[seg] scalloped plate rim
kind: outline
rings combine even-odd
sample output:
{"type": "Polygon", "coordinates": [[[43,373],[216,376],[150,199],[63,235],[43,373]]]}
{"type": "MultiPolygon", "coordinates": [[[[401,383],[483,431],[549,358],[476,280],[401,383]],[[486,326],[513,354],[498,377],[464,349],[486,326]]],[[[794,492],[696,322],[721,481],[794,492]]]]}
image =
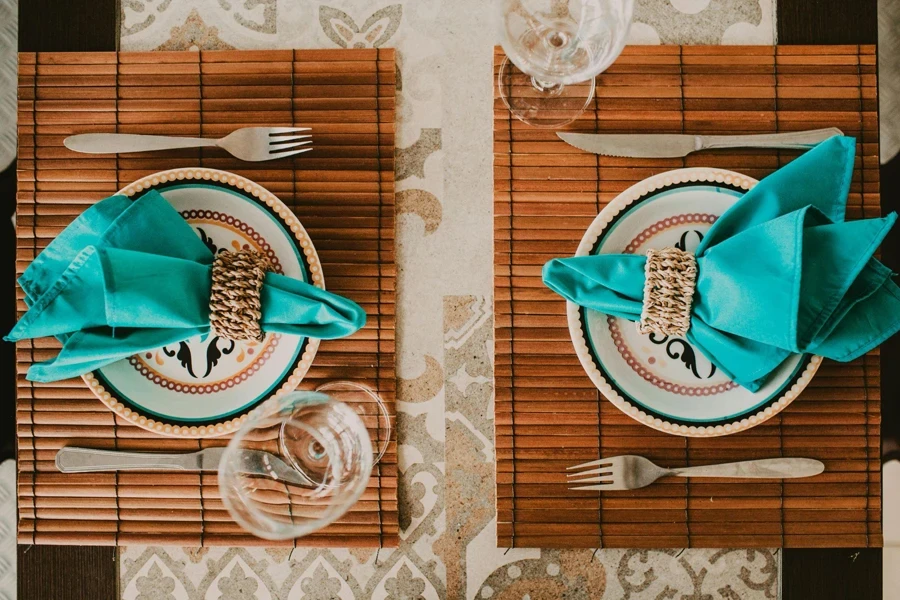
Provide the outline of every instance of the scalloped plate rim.
{"type": "MultiPolygon", "coordinates": [[[[771,418],[783,410],[806,388],[822,362],[822,356],[811,356],[805,368],[790,388],[782,391],[779,399],[756,413],[741,415],[729,423],[710,426],[673,423],[649,414],[620,395],[606,379],[594,360],[583,334],[580,306],[570,301],[566,301],[567,321],[570,335],[578,358],[585,371],[606,400],[635,420],[654,429],[683,437],[718,437],[747,430],[771,418]]],[[[702,183],[733,185],[747,191],[757,184],[758,180],[731,170],[706,167],[689,167],[659,173],[634,184],[615,197],[593,220],[579,243],[575,256],[589,255],[599,237],[618,214],[649,193],[679,184],[702,183]]]]}
{"type": "MultiPolygon", "coordinates": [[[[193,439],[218,437],[236,431],[246,419],[260,409],[270,400],[293,391],[308,372],[320,344],[320,340],[307,337],[306,347],[292,372],[278,389],[245,408],[242,413],[212,424],[196,425],[168,422],[157,416],[149,416],[125,405],[106,389],[93,372],[84,374],[82,378],[97,398],[118,416],[141,428],[164,436],[193,439]]],[[[226,171],[204,167],[180,167],[157,172],[140,178],[115,192],[130,197],[136,193],[163,183],[175,181],[202,181],[216,182],[231,186],[248,193],[265,204],[279,216],[289,232],[294,234],[293,241],[298,245],[310,271],[311,283],[317,287],[325,289],[321,263],[312,241],[299,219],[277,196],[264,187],[243,176],[226,171]]]]}

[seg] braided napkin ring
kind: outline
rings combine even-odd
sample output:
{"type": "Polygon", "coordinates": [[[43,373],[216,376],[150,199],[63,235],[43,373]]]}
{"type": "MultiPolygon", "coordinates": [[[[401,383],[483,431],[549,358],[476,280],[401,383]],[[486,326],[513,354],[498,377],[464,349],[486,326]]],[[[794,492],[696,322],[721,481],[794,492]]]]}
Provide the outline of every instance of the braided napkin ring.
{"type": "Polygon", "coordinates": [[[265,338],[260,325],[261,311],[260,294],[266,272],[271,269],[271,264],[265,256],[253,250],[232,252],[228,251],[219,253],[215,258],[212,267],[212,284],[209,304],[211,329],[214,334],[235,341],[261,341],[265,338]]]}
{"type": "Polygon", "coordinates": [[[648,250],[645,268],[645,281],[642,312],[638,327],[639,332],[643,334],[655,333],[667,336],[684,336],[690,327],[690,315],[697,274],[696,260],[693,254],[671,247],[660,250],[648,250]]]}

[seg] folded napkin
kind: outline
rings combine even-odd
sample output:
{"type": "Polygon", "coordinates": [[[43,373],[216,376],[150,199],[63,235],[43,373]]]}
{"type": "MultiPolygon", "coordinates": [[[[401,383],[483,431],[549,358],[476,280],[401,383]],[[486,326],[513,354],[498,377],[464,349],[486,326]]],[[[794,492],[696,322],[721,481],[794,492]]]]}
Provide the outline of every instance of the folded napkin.
{"type": "MultiPolygon", "coordinates": [[[[65,344],[56,359],[30,366],[27,379],[44,382],[78,376],[140,352],[210,333],[209,308],[213,254],[176,210],[156,191],[150,191],[134,201],[121,195],[109,197],[85,211],[35,259],[19,280],[29,308],[7,337],[8,341],[55,335],[65,344]]],[[[352,301],[291,278],[268,271],[260,291],[261,311],[260,325],[263,331],[326,339],[348,336],[364,325],[366,317],[362,308],[352,301]]]]}
{"type": "MultiPolygon", "coordinates": [[[[839,361],[852,361],[900,330],[900,289],[891,279],[891,271],[871,257],[895,221],[896,213],[879,219],[845,221],[846,202],[854,166],[855,140],[844,136],[829,139],[760,182],[714,223],[695,252],[697,272],[687,340],[737,383],[755,392],[791,353],[813,353],[839,361]]],[[[637,322],[641,318],[646,256],[603,254],[550,260],[543,268],[543,282],[558,294],[583,307],[637,322]]]]}

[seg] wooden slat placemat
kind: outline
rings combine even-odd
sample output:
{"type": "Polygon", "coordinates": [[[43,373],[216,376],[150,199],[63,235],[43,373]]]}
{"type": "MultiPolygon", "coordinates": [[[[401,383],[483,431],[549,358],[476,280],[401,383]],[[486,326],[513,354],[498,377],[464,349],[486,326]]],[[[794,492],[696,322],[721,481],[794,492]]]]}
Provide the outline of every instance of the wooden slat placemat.
{"type": "MultiPolygon", "coordinates": [[[[395,415],[394,119],[395,115],[395,57],[393,49],[113,53],[22,53],[19,59],[19,140],[17,214],[17,273],[21,273],[39,251],[85,208],[144,175],[175,167],[202,166],[236,172],[266,187],[290,207],[306,228],[320,256],[327,289],[358,301],[369,315],[366,327],[348,339],[323,342],[301,389],[310,389],[328,380],[347,379],[364,382],[377,390],[395,415]],[[221,137],[239,126],[312,126],[315,151],[293,159],[255,163],[240,162],[219,149],[187,150],[113,156],[76,154],[63,147],[65,136],[86,131],[221,137]]],[[[17,345],[18,388],[19,543],[73,544],[276,545],[250,536],[230,519],[220,500],[215,473],[176,473],[60,474],[54,465],[55,452],[64,445],[156,451],[187,451],[226,444],[228,439],[200,440],[162,438],[114,417],[79,379],[47,384],[30,383],[23,377],[30,363],[51,357],[60,347],[55,339],[39,339],[17,345]]],[[[397,546],[398,538],[396,441],[392,440],[363,497],[339,523],[290,544],[309,546],[397,546]]],[[[26,309],[21,290],[17,290],[19,315],[26,309]]]]}
{"type": "MultiPolygon", "coordinates": [[[[541,284],[541,266],[552,257],[571,256],[595,215],[622,190],[657,172],[691,166],[721,167],[761,179],[799,154],[767,150],[738,150],[697,153],[682,159],[632,159],[587,154],[558,141],[553,130],[534,129],[514,119],[497,96],[494,115],[496,403],[498,545],[502,547],[861,547],[882,545],[880,466],[880,365],[878,351],[846,365],[826,361],[806,391],[781,414],[744,433],[719,438],[693,439],[668,435],[638,424],[601,397],[578,362],[567,328],[565,302],[541,284]],[[662,480],[651,487],[629,492],[577,492],[566,490],[564,468],[581,462],[621,454],[640,454],[668,467],[783,456],[815,457],[826,463],[826,472],[814,478],[790,481],[662,480]]],[[[597,96],[592,106],[568,130],[591,132],[753,133],[836,127],[857,138],[857,157],[848,210],[850,218],[880,216],[875,46],[788,46],[784,47],[654,46],[628,48],[615,64],[597,78],[597,96]]],[[[495,52],[495,78],[504,54],[495,52]]]]}

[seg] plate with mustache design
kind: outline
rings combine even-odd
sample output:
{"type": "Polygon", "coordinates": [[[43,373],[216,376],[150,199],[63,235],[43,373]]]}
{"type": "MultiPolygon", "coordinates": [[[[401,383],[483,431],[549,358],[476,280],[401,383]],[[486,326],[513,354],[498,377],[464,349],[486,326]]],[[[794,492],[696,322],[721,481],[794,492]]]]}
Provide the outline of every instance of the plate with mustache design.
{"type": "MultiPolygon", "coordinates": [[[[607,399],[627,414],[646,425],[673,434],[692,437],[714,437],[746,430],[774,416],[795,399],[810,381],[821,363],[821,357],[796,354],[787,358],[759,391],[752,392],[736,384],[683,337],[640,334],[634,322],[586,309],[569,302],[567,308],[569,330],[579,359],[592,381],[607,399]]],[[[694,251],[714,222],[757,182],[753,179],[734,172],[707,168],[689,168],[661,173],[636,184],[619,195],[604,208],[585,233],[576,255],[608,253],[645,254],[647,250],[674,247],[687,251],[694,251]]]]}
{"type": "MultiPolygon", "coordinates": [[[[319,340],[269,332],[261,342],[232,341],[210,333],[132,356],[84,376],[92,391],[117,414],[141,427],[165,435],[196,438],[213,437],[233,432],[254,408],[267,398],[294,390],[309,369],[319,344],[319,340]]],[[[214,254],[227,250],[254,250],[268,256],[275,272],[324,288],[321,265],[314,247],[305,230],[291,211],[273,194],[258,184],[232,173],[203,168],[183,168],[149,175],[123,188],[119,193],[136,199],[151,189],[156,190],[180,213],[214,254]]]]}

